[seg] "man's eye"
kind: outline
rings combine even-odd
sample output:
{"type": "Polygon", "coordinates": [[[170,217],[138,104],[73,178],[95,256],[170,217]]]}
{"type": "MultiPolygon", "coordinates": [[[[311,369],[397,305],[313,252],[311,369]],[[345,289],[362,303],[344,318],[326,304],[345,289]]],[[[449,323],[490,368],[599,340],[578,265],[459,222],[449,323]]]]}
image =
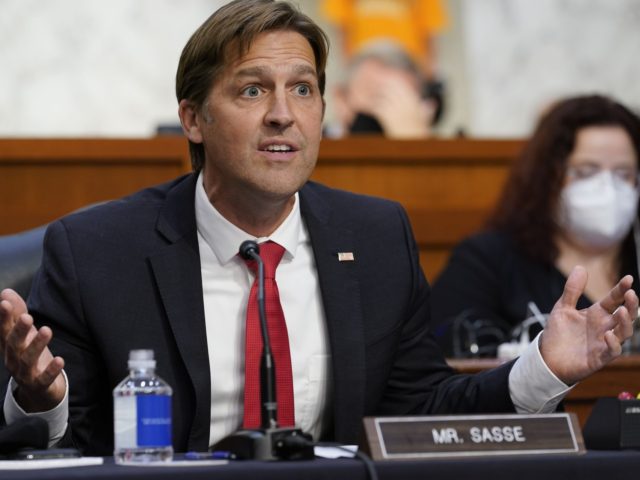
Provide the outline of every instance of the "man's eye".
{"type": "Polygon", "coordinates": [[[260,91],[258,87],[254,86],[251,86],[246,88],[243,92],[244,95],[251,97],[257,97],[260,93],[260,91]]]}
{"type": "Polygon", "coordinates": [[[304,96],[308,96],[310,93],[310,87],[307,85],[298,85],[296,88],[298,94],[304,96]]]}

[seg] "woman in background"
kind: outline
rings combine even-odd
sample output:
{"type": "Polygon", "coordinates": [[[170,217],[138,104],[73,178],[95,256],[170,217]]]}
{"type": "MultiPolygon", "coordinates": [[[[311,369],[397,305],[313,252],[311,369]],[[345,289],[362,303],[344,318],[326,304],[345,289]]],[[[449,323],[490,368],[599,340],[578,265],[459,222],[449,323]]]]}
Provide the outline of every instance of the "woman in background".
{"type": "Polygon", "coordinates": [[[536,312],[548,313],[562,293],[566,278],[573,266],[580,264],[588,270],[589,278],[585,291],[578,303],[578,308],[585,308],[615,285],[616,279],[625,274],[633,274],[638,293],[638,261],[636,253],[637,236],[638,178],[640,151],[640,119],[624,106],[606,97],[594,95],[566,99],[552,106],[541,119],[532,137],[514,164],[499,201],[487,224],[486,230],[463,241],[454,251],[447,265],[434,284],[432,292],[432,309],[435,335],[448,354],[456,356],[495,355],[497,344],[510,339],[510,331],[536,312]]]}

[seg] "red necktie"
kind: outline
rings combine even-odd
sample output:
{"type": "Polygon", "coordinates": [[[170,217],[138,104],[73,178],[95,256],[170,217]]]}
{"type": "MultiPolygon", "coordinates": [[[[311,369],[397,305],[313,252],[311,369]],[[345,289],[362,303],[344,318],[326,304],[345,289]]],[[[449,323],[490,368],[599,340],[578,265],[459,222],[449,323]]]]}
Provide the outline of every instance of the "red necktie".
{"type": "MultiPolygon", "coordinates": [[[[287,329],[275,279],[275,271],[284,253],[284,248],[271,240],[260,245],[260,255],[264,264],[265,280],[264,284],[265,308],[270,342],[275,366],[276,378],[277,419],[279,426],[295,426],[292,372],[287,329]]],[[[246,264],[254,273],[256,277],[251,289],[248,304],[247,313],[245,347],[245,370],[244,415],[243,428],[251,429],[261,427],[260,365],[263,346],[257,300],[258,281],[257,274],[257,263],[252,260],[245,260],[246,264]]]]}

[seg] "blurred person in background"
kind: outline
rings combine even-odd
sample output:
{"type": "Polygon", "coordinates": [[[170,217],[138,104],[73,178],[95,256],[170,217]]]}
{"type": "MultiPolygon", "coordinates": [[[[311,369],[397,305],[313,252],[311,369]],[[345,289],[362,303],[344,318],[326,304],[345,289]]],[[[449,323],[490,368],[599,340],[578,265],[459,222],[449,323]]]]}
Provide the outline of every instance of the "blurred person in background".
{"type": "Polygon", "coordinates": [[[370,43],[383,39],[395,41],[412,57],[427,79],[434,79],[436,70],[436,50],[434,46],[434,38],[448,27],[449,21],[448,14],[443,0],[323,0],[320,7],[323,14],[338,30],[342,44],[342,51],[345,58],[351,58],[370,43]]]}
{"type": "Polygon", "coordinates": [[[336,137],[357,134],[381,134],[389,138],[400,139],[419,139],[431,136],[433,126],[442,114],[442,91],[430,90],[425,78],[418,66],[408,53],[400,45],[390,41],[383,40],[371,44],[350,60],[346,68],[344,80],[337,85],[334,91],[333,103],[336,114],[337,124],[325,132],[327,136],[336,137]]]}
{"type": "MultiPolygon", "coordinates": [[[[447,354],[453,356],[495,355],[497,344],[509,340],[511,330],[519,326],[528,315],[537,311],[537,316],[551,311],[573,267],[579,264],[585,266],[589,275],[586,287],[577,304],[577,309],[586,308],[615,284],[619,276],[629,274],[638,279],[638,160],[640,156],[640,119],[626,107],[607,97],[592,95],[566,99],[549,108],[540,121],[532,137],[513,166],[498,203],[488,221],[486,230],[465,240],[455,249],[446,266],[434,283],[432,293],[432,318],[441,322],[434,326],[435,335],[447,354]]],[[[639,291],[637,280],[633,288],[639,291]]]]}
{"type": "Polygon", "coordinates": [[[354,133],[383,134],[388,138],[405,139],[426,138],[431,135],[432,128],[441,118],[444,108],[444,83],[438,74],[435,38],[449,27],[449,16],[443,0],[322,0],[320,7],[321,14],[337,29],[342,54],[348,74],[342,84],[337,87],[335,97],[337,125],[329,125],[325,133],[330,137],[339,137],[354,133]]]}

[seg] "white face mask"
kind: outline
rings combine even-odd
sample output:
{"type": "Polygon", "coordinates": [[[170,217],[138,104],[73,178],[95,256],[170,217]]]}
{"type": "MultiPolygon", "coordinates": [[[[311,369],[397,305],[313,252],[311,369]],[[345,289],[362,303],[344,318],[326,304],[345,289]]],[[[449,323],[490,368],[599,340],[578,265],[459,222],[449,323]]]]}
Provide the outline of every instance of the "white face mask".
{"type": "Polygon", "coordinates": [[[564,188],[561,194],[558,221],[560,226],[579,242],[590,247],[601,248],[608,248],[619,242],[627,235],[636,216],[639,196],[638,190],[625,181],[615,176],[607,169],[588,178],[573,181],[564,188]]]}

